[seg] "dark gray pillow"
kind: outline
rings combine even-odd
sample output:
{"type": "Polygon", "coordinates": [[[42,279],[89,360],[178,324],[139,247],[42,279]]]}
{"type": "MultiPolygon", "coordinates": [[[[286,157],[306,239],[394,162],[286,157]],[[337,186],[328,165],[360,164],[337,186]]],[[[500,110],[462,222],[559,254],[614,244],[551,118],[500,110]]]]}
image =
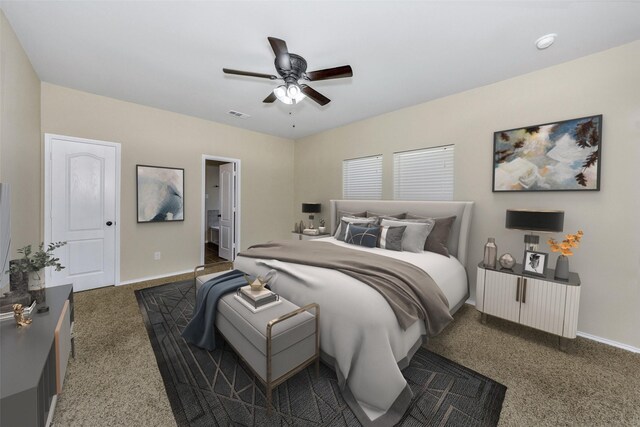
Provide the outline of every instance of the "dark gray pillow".
{"type": "Polygon", "coordinates": [[[426,240],[434,224],[434,220],[415,220],[411,221],[403,220],[393,220],[383,219],[381,223],[382,226],[406,226],[406,228],[402,238],[402,250],[417,253],[423,252],[426,240]]]}
{"type": "Polygon", "coordinates": [[[346,232],[347,224],[353,224],[359,226],[371,226],[376,225],[377,218],[348,217],[343,217],[340,222],[340,226],[338,228],[334,237],[338,240],[345,241],[346,232]]]}
{"type": "Polygon", "coordinates": [[[398,251],[402,251],[402,238],[404,233],[406,229],[406,226],[380,226],[380,235],[377,246],[381,248],[391,250],[398,251]]]}
{"type": "MultiPolygon", "coordinates": [[[[436,222],[425,243],[425,250],[440,254],[445,256],[450,257],[447,246],[452,226],[456,220],[456,216],[450,216],[452,217],[432,218],[436,222]]],[[[407,214],[407,218],[416,219],[426,219],[423,217],[419,217],[411,214],[407,214]]]]}
{"type": "Polygon", "coordinates": [[[353,244],[371,248],[375,248],[379,237],[380,230],[380,226],[366,227],[362,227],[355,224],[346,224],[345,227],[347,231],[346,232],[345,243],[353,244]]]}

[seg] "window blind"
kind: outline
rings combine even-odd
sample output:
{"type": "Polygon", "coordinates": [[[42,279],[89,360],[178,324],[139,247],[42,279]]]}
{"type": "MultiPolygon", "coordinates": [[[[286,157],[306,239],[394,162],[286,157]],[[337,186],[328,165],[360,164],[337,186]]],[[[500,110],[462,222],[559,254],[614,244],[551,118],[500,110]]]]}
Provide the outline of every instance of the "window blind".
{"type": "Polygon", "coordinates": [[[442,201],[453,200],[454,182],[454,144],[441,147],[394,153],[394,200],[429,200],[442,201]]]}
{"type": "Polygon", "coordinates": [[[343,199],[382,199],[382,155],[345,160],[343,162],[343,199]]]}

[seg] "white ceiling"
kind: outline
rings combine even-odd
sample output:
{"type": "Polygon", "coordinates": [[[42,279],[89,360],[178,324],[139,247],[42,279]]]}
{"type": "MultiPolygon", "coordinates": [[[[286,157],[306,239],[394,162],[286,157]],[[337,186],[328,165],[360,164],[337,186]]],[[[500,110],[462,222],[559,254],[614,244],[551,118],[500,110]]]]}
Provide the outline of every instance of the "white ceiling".
{"type": "Polygon", "coordinates": [[[623,1],[507,1],[497,2],[337,1],[289,2],[263,1],[170,2],[68,1],[43,2],[23,1],[0,1],[1,5],[42,81],[289,138],[299,138],[362,119],[495,82],[640,39],[640,2],[623,1]],[[272,74],[276,74],[267,35],[285,39],[291,52],[305,56],[311,70],[350,64],[355,74],[352,78],[309,83],[333,101],[323,108],[308,99],[295,106],[261,103],[278,83],[264,79],[223,75],[222,67],[272,74]],[[552,31],[558,34],[557,43],[547,50],[538,52],[533,43],[538,37],[552,31]],[[252,115],[247,119],[238,119],[226,113],[231,109],[252,115]]]}

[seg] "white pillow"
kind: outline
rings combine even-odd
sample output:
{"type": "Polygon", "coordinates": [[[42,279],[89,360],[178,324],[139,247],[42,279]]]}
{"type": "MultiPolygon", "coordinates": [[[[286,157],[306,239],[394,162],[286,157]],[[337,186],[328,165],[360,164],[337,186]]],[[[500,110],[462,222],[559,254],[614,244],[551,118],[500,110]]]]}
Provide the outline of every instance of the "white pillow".
{"type": "Polygon", "coordinates": [[[381,224],[383,226],[406,226],[406,228],[402,238],[402,250],[416,253],[420,253],[424,251],[425,243],[429,234],[435,225],[435,221],[430,219],[425,219],[424,222],[410,222],[399,220],[382,219],[381,224]]]}

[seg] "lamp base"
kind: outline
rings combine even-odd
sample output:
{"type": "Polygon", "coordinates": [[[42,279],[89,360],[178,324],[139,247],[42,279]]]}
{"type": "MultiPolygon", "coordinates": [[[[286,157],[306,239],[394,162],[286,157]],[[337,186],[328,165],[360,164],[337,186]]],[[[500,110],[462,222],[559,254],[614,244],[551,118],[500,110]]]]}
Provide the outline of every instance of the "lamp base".
{"type": "Polygon", "coordinates": [[[524,241],[526,250],[528,250],[537,251],[539,243],[539,236],[534,234],[526,234],[524,237],[524,241]]]}

